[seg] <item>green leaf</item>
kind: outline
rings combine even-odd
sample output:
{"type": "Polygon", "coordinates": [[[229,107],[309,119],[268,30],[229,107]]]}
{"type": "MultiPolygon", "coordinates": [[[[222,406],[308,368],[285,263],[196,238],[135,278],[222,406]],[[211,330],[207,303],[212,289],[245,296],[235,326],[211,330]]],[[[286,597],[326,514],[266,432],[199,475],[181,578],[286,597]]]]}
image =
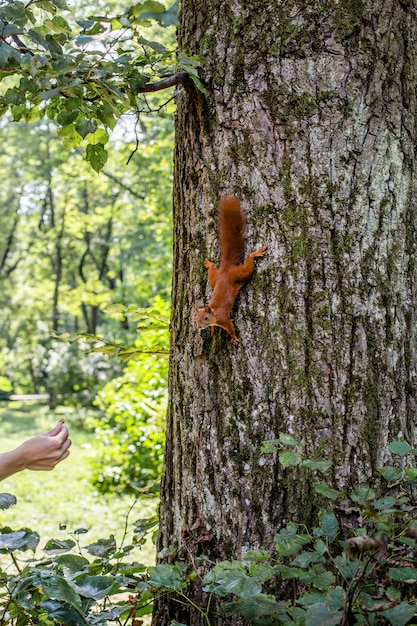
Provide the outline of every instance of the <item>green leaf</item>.
{"type": "Polygon", "coordinates": [[[411,468],[405,468],[404,472],[409,482],[415,482],[417,479],[417,468],[413,467],[411,468]]]}
{"type": "Polygon", "coordinates": [[[283,468],[294,467],[300,464],[301,460],[300,456],[298,453],[290,451],[284,451],[278,453],[279,460],[283,468]]]}
{"type": "Polygon", "coordinates": [[[285,446],[288,447],[296,447],[301,445],[293,436],[286,433],[280,433],[279,437],[279,441],[285,446]]]}
{"type": "Polygon", "coordinates": [[[79,146],[82,140],[81,136],[79,134],[76,130],[74,124],[69,124],[58,129],[57,133],[59,137],[63,138],[63,142],[66,148],[75,148],[79,146]]]}
{"type": "Polygon", "coordinates": [[[401,456],[404,456],[410,454],[412,450],[412,448],[407,442],[403,440],[398,440],[400,441],[394,441],[389,444],[389,449],[393,454],[397,454],[401,456]]]}
{"type": "Polygon", "coordinates": [[[118,356],[119,360],[123,363],[127,362],[132,359],[138,357],[142,354],[143,351],[137,348],[133,347],[128,347],[126,348],[121,348],[118,352],[118,356]]]}
{"type": "Polygon", "coordinates": [[[301,573],[299,577],[300,581],[304,583],[310,584],[319,589],[324,589],[334,584],[336,580],[335,576],[332,572],[325,570],[321,564],[314,565],[306,571],[301,570],[301,573]]]}
{"type": "Polygon", "coordinates": [[[265,563],[252,563],[249,567],[248,572],[251,577],[258,581],[262,583],[272,579],[275,574],[275,570],[272,566],[265,563]]]}
{"type": "Polygon", "coordinates": [[[181,569],[176,565],[161,564],[154,567],[148,568],[148,583],[153,587],[180,590],[183,585],[181,578],[181,569]]]}
{"type": "Polygon", "coordinates": [[[55,575],[53,577],[47,578],[42,577],[40,583],[41,589],[45,596],[52,599],[61,600],[68,603],[73,606],[80,608],[81,606],[81,598],[75,589],[62,577],[55,575]]]}
{"type": "Polygon", "coordinates": [[[61,110],[59,114],[57,115],[56,120],[61,126],[66,126],[73,123],[77,118],[79,114],[79,111],[74,109],[70,109],[64,108],[66,109],[61,110]]]}
{"type": "Polygon", "coordinates": [[[102,557],[107,557],[114,553],[116,547],[116,543],[115,539],[112,534],[108,539],[100,539],[96,542],[87,546],[86,549],[88,553],[94,556],[104,558],[102,557]]]}
{"type": "Polygon", "coordinates": [[[376,498],[376,493],[372,488],[368,487],[357,487],[352,491],[351,497],[354,502],[364,503],[372,501],[376,498]]]}
{"type": "Polygon", "coordinates": [[[319,592],[314,589],[305,594],[299,599],[299,603],[304,606],[311,606],[319,604],[324,605],[335,611],[344,607],[345,603],[345,590],[339,586],[334,588],[331,588],[325,592],[319,592]]]}
{"type": "Polygon", "coordinates": [[[396,501],[394,497],[390,496],[385,496],[383,497],[378,499],[373,502],[373,506],[378,510],[390,509],[395,505],[396,501]]]}
{"type": "Polygon", "coordinates": [[[17,531],[12,531],[8,528],[2,528],[0,536],[0,552],[4,552],[8,553],[17,550],[25,551],[29,549],[35,551],[40,539],[39,535],[29,529],[21,529],[17,531]]]}
{"type": "Polygon", "coordinates": [[[107,143],[109,138],[108,132],[104,129],[103,128],[99,128],[92,131],[91,130],[87,139],[89,143],[94,145],[102,143],[103,145],[107,143]]]}
{"type": "Polygon", "coordinates": [[[11,494],[5,493],[1,493],[0,496],[0,508],[1,510],[5,510],[12,506],[16,504],[17,501],[15,496],[11,494]]]}
{"type": "Polygon", "coordinates": [[[55,3],[53,3],[47,0],[36,0],[36,6],[51,14],[55,15],[56,11],[56,8],[55,3]]]}
{"type": "Polygon", "coordinates": [[[102,599],[107,596],[110,592],[115,593],[119,590],[120,586],[112,576],[99,576],[101,575],[92,576],[88,574],[84,574],[74,580],[75,586],[79,594],[83,597],[93,599],[97,601],[102,599]]]}
{"type": "Polygon", "coordinates": [[[116,30],[120,30],[123,26],[121,22],[118,18],[111,18],[110,22],[112,31],[116,30]]]}
{"type": "Polygon", "coordinates": [[[323,496],[332,500],[335,500],[339,498],[343,497],[343,493],[331,488],[325,481],[314,484],[316,492],[323,496]]]}
{"type": "Polygon", "coordinates": [[[408,566],[407,567],[397,568],[389,568],[389,575],[391,579],[396,581],[410,583],[414,583],[417,579],[417,572],[413,569],[408,566]]]}
{"type": "Polygon", "coordinates": [[[156,0],[146,0],[145,2],[138,4],[134,5],[130,8],[130,12],[133,17],[137,18],[144,15],[142,14],[148,12],[157,13],[161,13],[165,12],[165,6],[156,0]]]}
{"type": "Polygon", "coordinates": [[[388,610],[379,612],[379,614],[385,618],[394,626],[405,626],[412,618],[416,616],[417,612],[416,604],[412,605],[405,602],[401,602],[400,604],[388,610]]]}
{"type": "Polygon", "coordinates": [[[279,440],[277,439],[273,439],[269,440],[265,440],[262,445],[261,450],[261,454],[266,454],[275,453],[277,450],[281,448],[281,444],[279,440]]]}
{"type": "Polygon", "coordinates": [[[2,69],[8,67],[10,55],[11,54],[9,45],[4,44],[0,44],[0,68],[2,69]]]}
{"type": "Polygon", "coordinates": [[[85,567],[89,565],[89,561],[84,557],[80,555],[74,554],[65,554],[56,557],[55,562],[60,565],[71,574],[80,573],[85,567]]]}
{"type": "Polygon", "coordinates": [[[262,594],[258,594],[252,597],[242,598],[235,602],[223,604],[222,607],[227,617],[240,613],[245,620],[253,620],[259,617],[265,616],[272,617],[278,615],[284,615],[286,612],[287,606],[286,602],[277,602],[275,598],[271,595],[262,594]]]}
{"type": "Polygon", "coordinates": [[[397,468],[392,466],[385,466],[381,468],[381,474],[385,480],[389,483],[393,483],[396,482],[401,479],[402,475],[402,471],[397,468]]]}
{"type": "Polygon", "coordinates": [[[75,541],[71,539],[64,540],[60,540],[50,539],[46,544],[43,550],[47,554],[58,554],[70,551],[75,545],[75,541]]]}
{"type": "Polygon", "coordinates": [[[310,469],[314,471],[326,471],[332,466],[332,462],[330,461],[319,461],[303,460],[302,462],[302,466],[310,469]]]}
{"type": "Polygon", "coordinates": [[[320,562],[325,562],[325,560],[320,552],[312,551],[302,552],[302,553],[295,557],[291,564],[292,566],[299,567],[305,569],[312,564],[320,562]]]}
{"type": "Polygon", "coordinates": [[[242,597],[255,596],[262,592],[262,585],[255,579],[246,572],[242,563],[238,561],[225,561],[217,564],[205,577],[203,581],[203,590],[214,593],[220,597],[224,597],[229,594],[233,594],[242,597]]]}
{"type": "Polygon", "coordinates": [[[52,98],[58,94],[62,91],[62,87],[61,86],[49,90],[45,92],[41,92],[39,95],[40,98],[44,100],[48,100],[52,98]]]}
{"type": "Polygon", "coordinates": [[[117,353],[120,347],[119,345],[115,344],[106,344],[106,345],[95,347],[90,350],[91,353],[96,353],[105,354],[111,356],[112,356],[117,353]]]}
{"type": "Polygon", "coordinates": [[[305,626],[316,626],[321,625],[332,626],[336,626],[340,624],[344,614],[340,611],[335,612],[328,607],[324,604],[316,604],[309,607],[306,613],[305,618],[305,626]]]}
{"type": "Polygon", "coordinates": [[[99,143],[95,145],[91,144],[87,145],[86,154],[86,159],[91,165],[96,172],[100,172],[100,171],[107,161],[108,155],[107,151],[105,149],[103,144],[99,143]]]}
{"type": "Polygon", "coordinates": [[[319,516],[320,524],[320,528],[321,534],[330,539],[333,539],[337,534],[339,530],[339,524],[335,515],[332,511],[328,512],[324,511],[320,511],[319,516]]]}
{"type": "Polygon", "coordinates": [[[7,104],[18,104],[22,102],[22,95],[18,89],[7,89],[7,90],[4,96],[4,102],[7,104]]]}
{"type": "Polygon", "coordinates": [[[295,523],[290,523],[276,535],[274,539],[276,549],[279,555],[284,556],[296,556],[301,550],[303,546],[311,542],[312,538],[308,535],[303,535],[297,534],[298,527],[295,523]]]}
{"type": "Polygon", "coordinates": [[[83,117],[76,122],[75,127],[78,134],[83,138],[90,134],[94,133],[97,128],[97,124],[93,121],[89,119],[83,117]]]}
{"type": "Polygon", "coordinates": [[[27,111],[26,104],[22,104],[18,105],[14,105],[11,109],[13,118],[14,121],[18,121],[21,120],[24,115],[27,111]]]}

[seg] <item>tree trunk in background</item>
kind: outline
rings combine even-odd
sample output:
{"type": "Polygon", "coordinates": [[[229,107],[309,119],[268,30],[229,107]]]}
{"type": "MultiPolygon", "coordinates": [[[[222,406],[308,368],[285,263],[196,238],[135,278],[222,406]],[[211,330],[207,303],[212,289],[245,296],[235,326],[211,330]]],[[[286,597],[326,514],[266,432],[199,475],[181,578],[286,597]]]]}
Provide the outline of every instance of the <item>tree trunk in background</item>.
{"type": "MultiPolygon", "coordinates": [[[[203,552],[213,560],[239,558],[247,548],[269,547],[276,532],[290,519],[312,524],[319,505],[311,477],[301,469],[283,469],[274,455],[260,455],[261,442],[288,432],[304,443],[308,456],[333,460],[333,487],[349,490],[352,485],[377,482],[380,465],[388,459],[387,442],[402,436],[415,444],[416,386],[416,180],[414,150],[416,143],[417,15],[410,2],[394,0],[304,2],[300,1],[183,0],[179,26],[180,48],[201,58],[207,98],[192,90],[182,91],[178,102],[174,192],[175,232],[171,370],[165,475],[163,479],[159,549],[173,546],[186,561],[203,552]],[[216,213],[220,196],[234,194],[240,198],[248,217],[247,252],[267,244],[267,255],[258,261],[253,279],[241,290],[232,314],[240,341],[236,348],[225,332],[196,331],[193,308],[208,300],[210,292],[203,258],[219,259],[216,213]]],[[[154,625],[169,626],[171,618],[195,626],[203,623],[197,613],[163,597],[154,608],[154,625]]]]}

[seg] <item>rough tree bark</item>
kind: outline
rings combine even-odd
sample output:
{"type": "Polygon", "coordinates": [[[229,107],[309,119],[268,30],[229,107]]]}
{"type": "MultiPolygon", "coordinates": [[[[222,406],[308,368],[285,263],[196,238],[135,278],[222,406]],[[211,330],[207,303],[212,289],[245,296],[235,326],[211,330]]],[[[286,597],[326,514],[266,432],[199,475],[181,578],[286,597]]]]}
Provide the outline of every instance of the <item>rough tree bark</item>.
{"type": "MultiPolygon", "coordinates": [[[[207,97],[188,89],[180,92],[177,111],[174,192],[175,232],[171,370],[165,475],[163,479],[159,549],[174,547],[185,559],[203,552],[214,560],[240,557],[248,547],[270,546],[275,533],[289,520],[312,523],[318,506],[311,479],[300,470],[281,468],[276,458],[259,454],[262,441],[288,431],[305,444],[308,455],[333,460],[333,486],[340,488],[378,481],[378,469],[387,459],[387,442],[401,435],[412,442],[415,435],[416,393],[416,174],[415,170],[417,55],[417,14],[410,0],[326,0],[322,2],[259,0],[183,0],[179,28],[180,47],[187,53],[200,56],[207,97]],[[239,294],[233,315],[241,343],[235,347],[225,332],[196,331],[193,310],[210,296],[203,258],[218,259],[216,212],[220,196],[234,193],[241,199],[248,217],[247,251],[267,244],[268,252],[258,263],[253,279],[239,294]]],[[[154,608],[154,624],[165,626],[173,619],[196,626],[202,623],[197,613],[163,597],[154,608]]]]}

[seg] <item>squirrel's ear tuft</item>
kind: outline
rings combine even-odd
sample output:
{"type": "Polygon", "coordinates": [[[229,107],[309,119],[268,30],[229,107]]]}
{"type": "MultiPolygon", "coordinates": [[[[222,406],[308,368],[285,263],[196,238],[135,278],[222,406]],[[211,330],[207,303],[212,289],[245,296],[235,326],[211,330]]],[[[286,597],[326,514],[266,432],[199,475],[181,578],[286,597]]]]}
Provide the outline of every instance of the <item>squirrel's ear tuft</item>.
{"type": "Polygon", "coordinates": [[[207,313],[211,313],[211,308],[208,304],[207,306],[206,304],[205,309],[207,313]]]}

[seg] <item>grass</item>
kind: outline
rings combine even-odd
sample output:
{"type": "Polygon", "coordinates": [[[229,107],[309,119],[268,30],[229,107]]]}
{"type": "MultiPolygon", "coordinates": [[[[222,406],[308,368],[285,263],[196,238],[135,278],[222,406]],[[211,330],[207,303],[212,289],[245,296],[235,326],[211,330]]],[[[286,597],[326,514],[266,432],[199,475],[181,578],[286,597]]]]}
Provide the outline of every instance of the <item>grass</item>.
{"type": "MultiPolygon", "coordinates": [[[[15,447],[27,438],[51,429],[60,418],[65,418],[72,442],[71,455],[51,472],[32,472],[27,470],[4,480],[0,487],[0,491],[16,495],[18,505],[0,512],[0,526],[10,526],[14,531],[25,526],[39,533],[42,547],[48,539],[66,539],[68,533],[81,528],[89,530],[82,537],[81,545],[86,545],[114,534],[119,545],[123,537],[127,515],[135,499],[127,496],[102,496],[90,482],[91,463],[101,452],[93,434],[83,427],[83,413],[77,413],[74,408],[60,407],[52,412],[46,407],[32,402],[0,404],[0,453],[15,447]],[[67,530],[60,530],[64,525],[67,530]]],[[[128,527],[130,533],[134,520],[154,516],[157,503],[154,499],[137,501],[130,515],[128,527]]],[[[144,564],[153,564],[155,557],[155,548],[149,540],[142,549],[138,557],[144,564]]]]}

